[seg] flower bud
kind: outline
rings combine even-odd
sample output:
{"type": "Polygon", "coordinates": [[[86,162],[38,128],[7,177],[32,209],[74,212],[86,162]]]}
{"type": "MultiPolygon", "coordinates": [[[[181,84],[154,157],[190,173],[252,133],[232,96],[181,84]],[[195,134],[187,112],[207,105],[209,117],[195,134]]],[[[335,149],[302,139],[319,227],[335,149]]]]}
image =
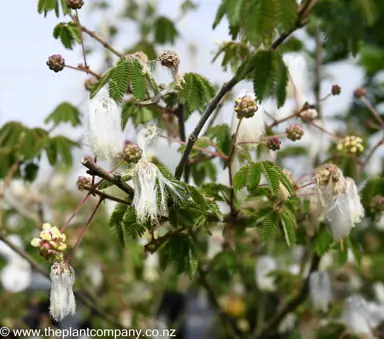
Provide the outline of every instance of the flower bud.
{"type": "Polygon", "coordinates": [[[81,9],[84,4],[84,1],[82,0],[66,0],[67,7],[71,9],[81,9]]]}
{"type": "Polygon", "coordinates": [[[354,97],[358,99],[364,96],[365,96],[366,92],[366,89],[364,88],[359,88],[355,90],[354,93],[354,97]]]}
{"type": "Polygon", "coordinates": [[[123,152],[124,156],[123,154],[125,160],[130,163],[136,163],[141,159],[142,155],[143,152],[137,144],[129,144],[124,148],[123,152]]]}
{"type": "Polygon", "coordinates": [[[46,63],[48,67],[52,70],[57,73],[57,72],[62,71],[65,66],[65,59],[59,54],[54,54],[48,58],[48,60],[46,63]]]}
{"type": "Polygon", "coordinates": [[[250,118],[254,116],[255,112],[257,112],[258,108],[255,98],[250,94],[247,94],[242,97],[238,97],[235,101],[235,104],[234,109],[237,114],[237,118],[239,119],[244,118],[250,118]]]}
{"type": "Polygon", "coordinates": [[[296,124],[291,124],[291,125],[287,127],[286,132],[288,139],[292,140],[293,141],[300,140],[303,135],[304,135],[304,131],[302,127],[300,125],[296,124]]]}
{"type": "Polygon", "coordinates": [[[331,91],[332,95],[339,95],[341,92],[341,87],[338,85],[336,84],[332,86],[332,90],[331,91]]]}
{"type": "Polygon", "coordinates": [[[91,181],[90,177],[83,176],[79,176],[77,181],[77,185],[79,190],[84,190],[85,187],[91,185],[91,181]]]}
{"type": "Polygon", "coordinates": [[[270,150],[275,151],[280,149],[281,142],[279,138],[275,137],[270,137],[267,142],[267,146],[270,150]]]}

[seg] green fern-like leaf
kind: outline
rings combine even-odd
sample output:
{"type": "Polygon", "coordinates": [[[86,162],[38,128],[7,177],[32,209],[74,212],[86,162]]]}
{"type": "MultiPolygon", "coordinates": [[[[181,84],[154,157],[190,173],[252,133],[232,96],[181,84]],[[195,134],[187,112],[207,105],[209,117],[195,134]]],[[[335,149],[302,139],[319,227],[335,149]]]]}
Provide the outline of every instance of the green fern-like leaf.
{"type": "Polygon", "coordinates": [[[268,187],[273,195],[275,196],[278,194],[280,182],[280,175],[278,171],[275,169],[273,164],[267,161],[265,161],[260,163],[260,167],[263,174],[267,182],[268,187]]]}
{"type": "Polygon", "coordinates": [[[142,106],[144,107],[139,107],[135,104],[132,102],[128,102],[123,104],[122,113],[122,128],[124,129],[129,118],[131,117],[134,124],[136,126],[147,123],[155,118],[157,113],[159,113],[156,107],[150,107],[142,106]]]}
{"type": "Polygon", "coordinates": [[[236,191],[238,191],[245,187],[247,182],[248,174],[248,173],[250,166],[244,166],[236,173],[233,179],[233,189],[236,191]]]}
{"type": "Polygon", "coordinates": [[[55,108],[55,109],[44,121],[46,124],[51,122],[56,126],[60,124],[60,123],[64,123],[68,122],[74,127],[75,127],[81,124],[80,117],[80,111],[75,107],[71,104],[67,102],[63,102],[55,108]]]}
{"type": "Polygon", "coordinates": [[[117,204],[112,214],[109,222],[109,226],[112,232],[112,233],[116,235],[122,247],[125,247],[125,236],[123,226],[122,224],[124,216],[127,210],[128,206],[123,204],[117,204]]]}
{"type": "Polygon", "coordinates": [[[153,25],[153,27],[155,34],[155,41],[160,44],[165,44],[167,43],[174,44],[176,39],[177,38],[179,34],[175,26],[174,22],[173,22],[169,19],[168,18],[163,16],[159,16],[155,21],[153,25]]]}
{"type": "Polygon", "coordinates": [[[262,242],[268,244],[272,242],[275,239],[279,225],[280,218],[279,217],[278,213],[274,211],[273,211],[268,214],[264,217],[262,228],[261,226],[260,234],[262,242]]]}
{"type": "Polygon", "coordinates": [[[60,39],[63,45],[66,49],[72,50],[75,44],[80,42],[80,39],[78,29],[76,25],[72,23],[59,23],[59,24],[55,26],[53,33],[54,38],[56,39],[60,39]]]}
{"type": "Polygon", "coordinates": [[[44,16],[46,16],[48,12],[53,11],[54,11],[57,17],[59,17],[59,4],[58,0],[39,0],[38,5],[38,12],[39,14],[44,13],[44,16]]]}
{"type": "Polygon", "coordinates": [[[124,229],[127,235],[131,236],[134,239],[141,237],[145,232],[147,228],[143,225],[138,223],[137,221],[136,212],[135,208],[128,206],[124,214],[122,222],[124,229]]]}
{"type": "Polygon", "coordinates": [[[145,99],[146,95],[146,78],[144,74],[143,73],[142,67],[139,61],[137,60],[133,60],[129,62],[128,61],[129,69],[129,78],[132,90],[133,95],[137,100],[141,101],[145,99]]]}
{"type": "Polygon", "coordinates": [[[269,163],[277,171],[279,175],[279,179],[281,183],[287,190],[291,196],[294,196],[295,194],[292,182],[291,181],[283,172],[280,167],[277,166],[277,165],[269,163]]]}
{"type": "Polygon", "coordinates": [[[288,246],[292,246],[295,245],[296,241],[296,218],[294,214],[288,209],[284,209],[281,218],[282,227],[285,239],[286,242],[288,246]]]}
{"type": "Polygon", "coordinates": [[[276,62],[276,56],[274,51],[259,51],[255,56],[254,62],[255,66],[253,73],[253,85],[256,97],[260,102],[264,99],[273,95],[273,91],[275,87],[276,83],[276,75],[277,71],[276,62]]]}
{"type": "Polygon", "coordinates": [[[129,61],[122,59],[113,67],[109,80],[109,94],[112,99],[118,103],[121,102],[128,89],[129,79],[129,61]]]}
{"type": "Polygon", "coordinates": [[[90,97],[91,99],[95,97],[98,92],[107,84],[112,74],[113,70],[113,68],[112,68],[108,70],[107,70],[98,81],[97,83],[93,84],[91,88],[90,89],[90,97]]]}
{"type": "Polygon", "coordinates": [[[249,192],[255,189],[256,189],[260,182],[261,178],[261,170],[260,163],[254,163],[250,165],[249,164],[248,173],[247,171],[246,185],[247,189],[249,192]]]}
{"type": "Polygon", "coordinates": [[[182,88],[179,92],[179,98],[181,103],[185,104],[190,112],[192,112],[196,110],[203,111],[205,105],[215,94],[215,89],[209,80],[198,74],[194,73],[186,73],[183,78],[182,88]]]}
{"type": "Polygon", "coordinates": [[[284,32],[288,32],[293,29],[296,23],[298,15],[298,5],[296,0],[277,0],[277,14],[278,20],[277,22],[279,30],[283,33],[284,32]]]}
{"type": "Polygon", "coordinates": [[[280,54],[278,53],[277,52],[276,59],[276,70],[277,68],[276,77],[276,88],[275,90],[276,94],[276,99],[278,108],[279,108],[284,105],[286,98],[287,94],[286,90],[289,78],[288,71],[288,70],[280,54]]]}

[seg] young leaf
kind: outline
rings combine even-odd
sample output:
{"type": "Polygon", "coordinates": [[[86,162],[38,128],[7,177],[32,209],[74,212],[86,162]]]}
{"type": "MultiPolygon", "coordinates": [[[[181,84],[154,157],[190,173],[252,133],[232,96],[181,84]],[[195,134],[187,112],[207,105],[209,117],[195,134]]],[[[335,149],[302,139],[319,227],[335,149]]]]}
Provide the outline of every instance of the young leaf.
{"type": "Polygon", "coordinates": [[[273,164],[271,162],[265,161],[260,163],[260,167],[263,174],[267,182],[267,184],[272,194],[272,195],[276,196],[278,194],[280,181],[280,177],[279,172],[275,169],[273,164]]]}
{"type": "Polygon", "coordinates": [[[253,73],[253,85],[255,94],[257,98],[260,102],[264,99],[268,97],[272,96],[276,83],[276,75],[277,71],[276,62],[276,55],[274,51],[265,50],[261,50],[255,55],[254,62],[255,65],[253,73]]]}
{"type": "Polygon", "coordinates": [[[167,43],[174,44],[176,39],[177,38],[179,34],[176,28],[174,23],[166,17],[162,16],[159,16],[155,21],[153,25],[153,27],[155,34],[155,41],[160,44],[165,44],[167,43]]]}
{"type": "Polygon", "coordinates": [[[279,224],[280,219],[278,213],[274,211],[269,212],[264,218],[263,222],[263,226],[261,228],[260,233],[262,242],[268,244],[272,242],[275,239],[279,224]]]}
{"type": "Polygon", "coordinates": [[[108,82],[112,74],[113,70],[113,68],[110,69],[104,73],[99,81],[92,85],[90,89],[90,99],[92,99],[108,82]]]}
{"type": "Polygon", "coordinates": [[[277,68],[276,77],[276,99],[278,108],[279,108],[284,105],[286,98],[287,94],[286,91],[288,80],[288,70],[280,54],[277,54],[276,59],[276,70],[277,68]]]}
{"type": "Polygon", "coordinates": [[[76,127],[76,126],[80,125],[81,121],[80,120],[80,112],[76,107],[71,104],[67,102],[62,102],[64,103],[59,104],[51,114],[43,121],[47,124],[52,121],[55,127],[61,123],[65,123],[67,122],[71,123],[72,127],[76,127]]]}
{"type": "Polygon", "coordinates": [[[117,204],[112,214],[109,222],[109,226],[111,230],[118,238],[122,247],[126,246],[125,245],[125,241],[124,230],[122,224],[125,213],[127,211],[128,207],[127,205],[121,204],[117,204]]]}
{"type": "Polygon", "coordinates": [[[226,7],[224,1],[220,4],[220,5],[217,11],[212,27],[212,29],[215,29],[219,23],[220,23],[226,12],[226,7]]]}
{"type": "Polygon", "coordinates": [[[256,189],[260,182],[261,178],[261,168],[260,163],[253,163],[248,166],[248,170],[246,180],[246,185],[247,189],[249,192],[255,189],[256,189]]]}
{"type": "Polygon", "coordinates": [[[79,144],[63,136],[56,136],[48,139],[45,144],[44,148],[47,154],[49,161],[51,165],[55,165],[58,160],[58,156],[60,156],[65,165],[70,166],[72,165],[72,155],[71,151],[73,147],[77,146],[79,144]]]}
{"type": "Polygon", "coordinates": [[[121,102],[128,89],[129,79],[129,61],[124,59],[120,59],[116,65],[112,69],[109,79],[109,94],[112,99],[118,103],[121,102]]]}
{"type": "Polygon", "coordinates": [[[64,47],[68,49],[72,50],[74,46],[76,43],[80,43],[80,40],[77,26],[72,23],[59,23],[59,24],[55,26],[53,33],[54,38],[57,39],[61,38],[60,39],[64,47]]]}
{"type": "Polygon", "coordinates": [[[145,99],[146,95],[146,78],[143,72],[142,67],[139,61],[137,60],[133,60],[129,62],[128,61],[129,71],[129,78],[132,89],[133,96],[138,100],[141,101],[145,99]]]}
{"type": "Polygon", "coordinates": [[[43,148],[48,138],[48,133],[44,130],[40,128],[35,128],[26,130],[24,134],[20,143],[20,148],[19,146],[20,154],[26,159],[32,159],[39,156],[41,151],[43,148]]]}
{"type": "Polygon", "coordinates": [[[277,24],[280,31],[282,33],[288,32],[293,29],[296,23],[298,14],[298,7],[297,0],[277,0],[277,24]]]}
{"type": "Polygon", "coordinates": [[[250,166],[244,166],[236,173],[233,179],[233,187],[234,191],[239,191],[246,186],[248,175],[248,173],[250,166]]]}
{"type": "Polygon", "coordinates": [[[134,125],[137,126],[141,124],[144,124],[154,119],[155,115],[155,113],[158,113],[156,108],[151,109],[145,106],[143,107],[139,107],[135,104],[132,102],[127,102],[123,104],[122,111],[122,128],[124,129],[129,118],[131,117],[134,125]]]}
{"type": "Polygon", "coordinates": [[[237,25],[240,18],[241,11],[243,4],[243,0],[224,0],[224,4],[228,19],[231,25],[237,25]]]}
{"type": "Polygon", "coordinates": [[[282,227],[284,235],[284,237],[288,246],[293,246],[296,242],[296,218],[294,214],[288,209],[284,209],[281,218],[282,227]]]}
{"type": "Polygon", "coordinates": [[[135,208],[131,206],[127,206],[122,221],[122,223],[125,233],[135,239],[140,237],[145,233],[146,229],[144,225],[138,223],[137,221],[136,212],[135,208]]]}

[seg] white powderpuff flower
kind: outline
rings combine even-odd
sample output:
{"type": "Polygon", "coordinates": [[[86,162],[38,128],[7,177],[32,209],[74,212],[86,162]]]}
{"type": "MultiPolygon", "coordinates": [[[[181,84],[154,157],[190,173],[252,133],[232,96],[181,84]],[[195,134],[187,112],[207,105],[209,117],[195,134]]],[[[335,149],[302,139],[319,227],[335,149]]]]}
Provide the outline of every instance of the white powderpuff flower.
{"type": "Polygon", "coordinates": [[[289,75],[289,80],[287,86],[287,98],[294,98],[298,95],[297,91],[302,95],[303,90],[305,93],[309,87],[308,82],[308,70],[307,63],[304,56],[298,53],[285,53],[283,59],[288,69],[289,75]]]}
{"type": "Polygon", "coordinates": [[[73,268],[69,265],[65,263],[57,263],[57,262],[52,265],[50,274],[51,282],[50,307],[50,315],[55,321],[59,321],[63,320],[66,316],[70,315],[74,315],[76,312],[76,304],[75,297],[73,291],[73,287],[75,279],[75,273],[73,268]]]}
{"type": "Polygon", "coordinates": [[[359,335],[360,337],[372,339],[375,337],[373,331],[378,324],[384,319],[384,312],[383,307],[379,306],[374,303],[368,302],[363,298],[359,295],[353,295],[345,300],[342,314],[341,319],[347,328],[350,334],[351,333],[359,335]]]}
{"type": "Polygon", "coordinates": [[[224,241],[224,237],[222,231],[223,230],[215,230],[212,232],[212,236],[208,237],[207,256],[208,259],[213,259],[217,254],[221,252],[223,248],[222,248],[224,241]]]}
{"type": "Polygon", "coordinates": [[[360,201],[360,197],[358,193],[356,185],[353,179],[349,178],[346,178],[346,191],[343,193],[335,196],[329,203],[326,213],[326,219],[332,234],[335,241],[337,241],[349,234],[351,228],[352,228],[364,218],[364,209],[360,201]]]}
{"type": "Polygon", "coordinates": [[[176,202],[187,198],[184,190],[180,184],[165,177],[156,165],[148,161],[146,149],[150,143],[158,134],[156,127],[151,126],[141,130],[138,135],[138,144],[144,154],[135,167],[133,175],[133,182],[135,193],[133,201],[136,211],[137,218],[140,223],[144,223],[148,221],[155,223],[160,216],[166,216],[168,213],[168,198],[170,194],[176,202]]]}
{"type": "Polygon", "coordinates": [[[316,271],[318,272],[313,272],[310,276],[309,284],[311,301],[315,309],[323,310],[323,312],[327,312],[330,303],[332,299],[332,293],[331,280],[328,271],[316,271]]]}
{"type": "Polygon", "coordinates": [[[273,291],[276,289],[275,282],[275,278],[268,275],[277,269],[277,263],[275,259],[270,256],[266,255],[259,257],[256,265],[255,274],[256,282],[260,290],[267,291],[273,291]]]}
{"type": "Polygon", "coordinates": [[[96,97],[90,100],[88,113],[85,117],[85,132],[88,143],[93,153],[101,160],[116,158],[122,150],[124,142],[124,136],[121,125],[121,111],[116,102],[109,97],[108,93],[104,90],[99,92],[96,97]]]}

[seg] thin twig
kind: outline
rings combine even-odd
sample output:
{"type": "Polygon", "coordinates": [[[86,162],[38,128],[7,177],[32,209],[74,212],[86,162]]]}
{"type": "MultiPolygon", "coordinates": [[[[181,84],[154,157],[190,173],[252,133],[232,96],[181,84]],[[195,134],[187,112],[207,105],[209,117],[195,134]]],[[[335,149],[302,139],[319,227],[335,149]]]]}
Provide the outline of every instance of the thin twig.
{"type": "Polygon", "coordinates": [[[269,129],[278,125],[295,117],[298,117],[300,113],[301,112],[296,112],[284,118],[276,120],[271,124],[268,127],[267,125],[267,129],[269,129]]]}
{"type": "Polygon", "coordinates": [[[97,195],[101,198],[110,200],[123,204],[131,206],[131,202],[108,194],[102,191],[96,189],[89,185],[83,185],[82,187],[83,189],[88,191],[97,195]]]}
{"type": "Polygon", "coordinates": [[[85,69],[88,69],[88,65],[87,64],[85,48],[84,44],[83,33],[81,27],[81,26],[77,9],[75,10],[76,14],[75,19],[76,17],[75,23],[78,25],[80,34],[80,41],[81,43],[83,56],[85,69]]]}
{"type": "Polygon", "coordinates": [[[365,96],[362,96],[360,99],[368,109],[380,125],[383,130],[384,128],[384,122],[379,114],[370,102],[365,96]]]}
{"type": "Polygon", "coordinates": [[[315,127],[316,128],[329,135],[334,139],[332,140],[336,142],[341,138],[336,135],[328,131],[321,126],[318,125],[312,121],[310,121],[306,122],[310,125],[315,127]]]}
{"type": "Polygon", "coordinates": [[[376,151],[380,146],[384,144],[384,137],[378,141],[365,158],[357,172],[356,176],[356,180],[357,182],[360,178],[364,170],[364,169],[376,151]]]}
{"type": "Polygon", "coordinates": [[[102,78],[101,77],[101,74],[97,73],[93,71],[89,68],[78,67],[67,65],[64,66],[67,68],[68,68],[79,71],[87,73],[92,75],[98,79],[102,78]]]}
{"type": "MultiPolygon", "coordinates": [[[[118,51],[109,44],[106,40],[99,36],[94,32],[88,29],[84,26],[79,23],[79,26],[81,30],[100,43],[106,48],[119,57],[123,57],[123,54],[118,51]]],[[[75,20],[77,19],[75,17],[71,17],[75,20]]]]}
{"type": "Polygon", "coordinates": [[[145,101],[137,102],[136,105],[141,106],[147,106],[151,105],[156,104],[165,96],[169,94],[171,94],[178,93],[173,89],[167,89],[161,92],[160,92],[153,97],[145,101]]]}

